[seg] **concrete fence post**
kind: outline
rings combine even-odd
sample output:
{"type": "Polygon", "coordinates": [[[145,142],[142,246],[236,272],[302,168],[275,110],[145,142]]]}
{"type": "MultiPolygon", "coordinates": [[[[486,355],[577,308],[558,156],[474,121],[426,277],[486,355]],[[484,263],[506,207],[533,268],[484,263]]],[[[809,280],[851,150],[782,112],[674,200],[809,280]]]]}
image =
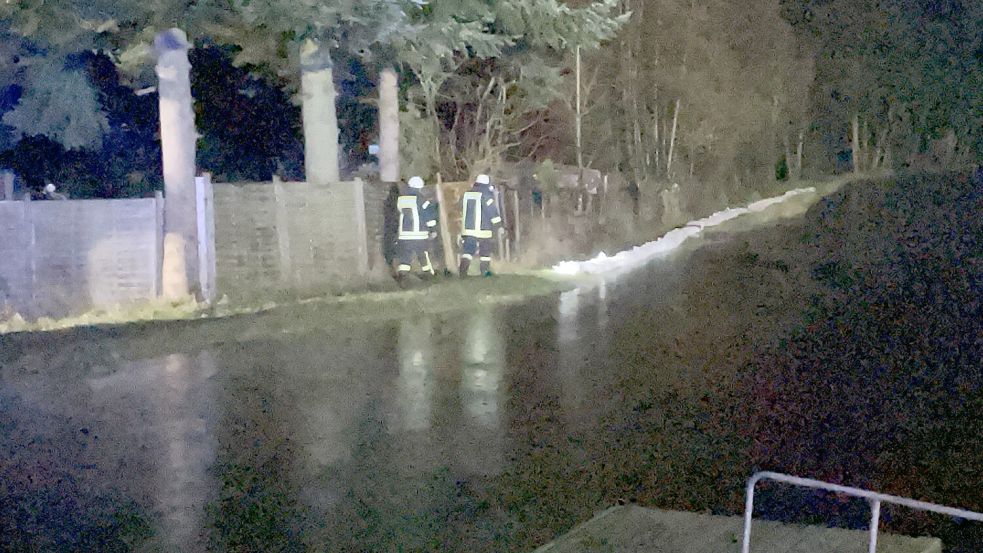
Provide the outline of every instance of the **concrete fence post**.
{"type": "Polygon", "coordinates": [[[166,205],[164,216],[165,229],[162,283],[164,297],[174,300],[188,297],[198,278],[197,260],[197,220],[195,212],[195,149],[197,137],[190,84],[190,64],[187,53],[190,45],[184,32],[178,29],[170,29],[157,35],[154,42],[157,58],[156,72],[159,79],[160,122],[166,205]]]}
{"type": "Polygon", "coordinates": [[[379,162],[380,180],[387,183],[398,182],[400,178],[399,125],[398,78],[394,67],[386,67],[379,74],[379,101],[378,108],[379,130],[379,162]]]}
{"type": "Polygon", "coordinates": [[[216,269],[214,223],[214,199],[212,183],[210,174],[206,173],[196,179],[197,246],[198,250],[199,280],[202,300],[209,303],[213,302],[216,296],[216,269]]]}
{"type": "Polygon", "coordinates": [[[353,189],[355,213],[357,254],[358,270],[358,274],[364,275],[368,273],[369,268],[368,264],[369,260],[369,256],[367,238],[367,228],[365,208],[365,201],[364,184],[362,180],[356,177],[353,183],[353,189]]]}
{"type": "Polygon", "coordinates": [[[336,92],[333,77],[333,63],[328,45],[312,39],[307,39],[300,48],[302,115],[305,150],[305,173],[307,182],[313,184],[325,184],[339,181],[339,135],[336,102],[336,92]]]}

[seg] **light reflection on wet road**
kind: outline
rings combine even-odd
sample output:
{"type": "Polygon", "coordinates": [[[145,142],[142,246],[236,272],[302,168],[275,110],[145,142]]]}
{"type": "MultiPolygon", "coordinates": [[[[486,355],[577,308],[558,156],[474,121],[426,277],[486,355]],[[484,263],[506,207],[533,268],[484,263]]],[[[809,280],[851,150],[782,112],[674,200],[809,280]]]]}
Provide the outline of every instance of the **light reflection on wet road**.
{"type": "MultiPolygon", "coordinates": [[[[518,306],[479,305],[447,315],[411,314],[388,321],[310,329],[265,340],[231,341],[196,351],[186,343],[178,352],[155,358],[119,358],[115,364],[73,368],[71,356],[30,374],[6,372],[4,390],[55,420],[98,436],[85,453],[97,470],[93,486],[122,491],[150,511],[163,541],[178,550],[202,549],[207,506],[220,494],[220,482],[212,468],[220,458],[235,457],[244,450],[281,447],[270,440],[271,435],[290,438],[289,474],[316,511],[327,510],[346,493],[344,489],[305,489],[323,485],[322,475],[337,465],[359,464],[358,455],[393,455],[373,463],[389,463],[399,478],[415,478],[444,468],[458,479],[499,475],[508,460],[511,395],[555,393],[572,421],[593,402],[596,361],[606,356],[606,288],[570,291],[555,298],[539,298],[518,306]],[[548,386],[540,391],[513,388],[518,371],[542,371],[548,386]],[[381,425],[386,453],[372,453],[371,439],[360,433],[368,426],[381,425]]],[[[21,425],[31,426],[27,413],[10,413],[21,425]]]]}

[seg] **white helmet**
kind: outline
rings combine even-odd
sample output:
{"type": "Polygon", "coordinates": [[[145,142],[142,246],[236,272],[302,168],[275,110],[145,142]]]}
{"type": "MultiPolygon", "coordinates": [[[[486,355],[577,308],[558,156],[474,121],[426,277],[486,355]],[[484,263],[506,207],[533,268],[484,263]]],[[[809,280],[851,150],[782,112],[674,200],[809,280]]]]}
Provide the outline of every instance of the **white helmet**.
{"type": "Polygon", "coordinates": [[[479,174],[476,179],[475,181],[477,184],[481,184],[486,185],[490,184],[490,177],[486,174],[479,174]]]}
{"type": "Polygon", "coordinates": [[[46,193],[53,193],[56,191],[56,187],[53,183],[48,183],[45,187],[44,189],[46,193]]]}
{"type": "Polygon", "coordinates": [[[424,182],[422,178],[418,176],[414,176],[409,179],[408,184],[409,187],[419,189],[424,187],[424,182]]]}

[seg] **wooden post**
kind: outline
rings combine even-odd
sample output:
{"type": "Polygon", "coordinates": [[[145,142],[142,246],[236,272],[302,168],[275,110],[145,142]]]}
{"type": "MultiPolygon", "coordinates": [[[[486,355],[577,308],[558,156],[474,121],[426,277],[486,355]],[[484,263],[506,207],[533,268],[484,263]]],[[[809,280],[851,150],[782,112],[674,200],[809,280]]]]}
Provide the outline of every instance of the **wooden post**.
{"type": "Polygon", "coordinates": [[[197,279],[197,222],[195,212],[195,149],[197,137],[190,84],[190,66],[187,53],[190,45],[184,32],[178,29],[171,29],[157,35],[154,43],[158,58],[156,68],[159,81],[160,127],[166,202],[164,215],[165,231],[162,283],[164,297],[174,300],[187,297],[197,279]]]}
{"type": "Polygon", "coordinates": [[[442,244],[444,251],[444,260],[445,268],[452,268],[447,265],[453,260],[453,267],[457,267],[458,261],[455,255],[455,251],[452,246],[452,243],[448,225],[448,212],[442,188],[442,182],[440,173],[436,174],[436,198],[438,203],[439,217],[439,222],[442,244]]]}
{"type": "Polygon", "coordinates": [[[502,217],[501,228],[504,232],[498,233],[498,238],[499,254],[503,260],[510,261],[510,255],[508,233],[507,227],[511,216],[505,208],[503,201],[503,196],[501,188],[496,187],[494,193],[496,203],[499,208],[499,216],[502,217]]]}
{"type": "Polygon", "coordinates": [[[520,251],[520,219],[519,196],[518,189],[513,190],[513,198],[514,202],[513,207],[514,221],[513,254],[513,255],[517,257],[520,251]]]}

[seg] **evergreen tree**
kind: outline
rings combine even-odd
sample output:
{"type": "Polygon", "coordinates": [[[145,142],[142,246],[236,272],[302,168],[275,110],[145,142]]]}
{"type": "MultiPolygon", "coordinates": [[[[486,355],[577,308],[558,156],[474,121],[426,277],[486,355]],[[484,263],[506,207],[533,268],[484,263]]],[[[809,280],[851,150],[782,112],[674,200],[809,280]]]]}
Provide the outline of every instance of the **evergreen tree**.
{"type": "Polygon", "coordinates": [[[403,134],[417,158],[403,160],[425,170],[442,170],[447,177],[460,177],[489,168],[507,151],[521,142],[523,133],[531,127],[530,116],[543,110],[562,93],[560,73],[564,66],[564,55],[577,46],[593,48],[614,36],[627,19],[627,14],[619,16],[613,13],[617,0],[605,0],[574,8],[554,0],[506,0],[495,2],[475,0],[457,0],[445,2],[433,2],[411,12],[412,32],[394,40],[400,62],[412,72],[415,81],[409,92],[411,103],[402,123],[403,134]]]}
{"type": "Polygon", "coordinates": [[[337,94],[334,81],[334,49],[341,48],[348,52],[362,53],[379,44],[387,44],[395,35],[408,31],[403,3],[396,0],[337,0],[329,2],[318,2],[310,0],[235,0],[228,3],[205,3],[194,10],[193,17],[204,33],[217,41],[238,46],[237,63],[266,68],[296,86],[298,74],[304,125],[307,181],[330,182],[339,180],[338,127],[335,101],[337,94]]]}
{"type": "Polygon", "coordinates": [[[187,3],[179,0],[156,0],[138,1],[92,0],[83,3],[67,0],[21,0],[0,4],[0,36],[7,45],[5,67],[0,69],[20,91],[19,102],[2,120],[10,128],[8,138],[15,141],[25,136],[45,136],[59,142],[68,149],[98,149],[108,128],[107,115],[99,104],[97,95],[85,71],[82,54],[89,52],[103,52],[112,56],[124,46],[135,42],[155,29],[180,23],[186,13],[187,3]]]}

